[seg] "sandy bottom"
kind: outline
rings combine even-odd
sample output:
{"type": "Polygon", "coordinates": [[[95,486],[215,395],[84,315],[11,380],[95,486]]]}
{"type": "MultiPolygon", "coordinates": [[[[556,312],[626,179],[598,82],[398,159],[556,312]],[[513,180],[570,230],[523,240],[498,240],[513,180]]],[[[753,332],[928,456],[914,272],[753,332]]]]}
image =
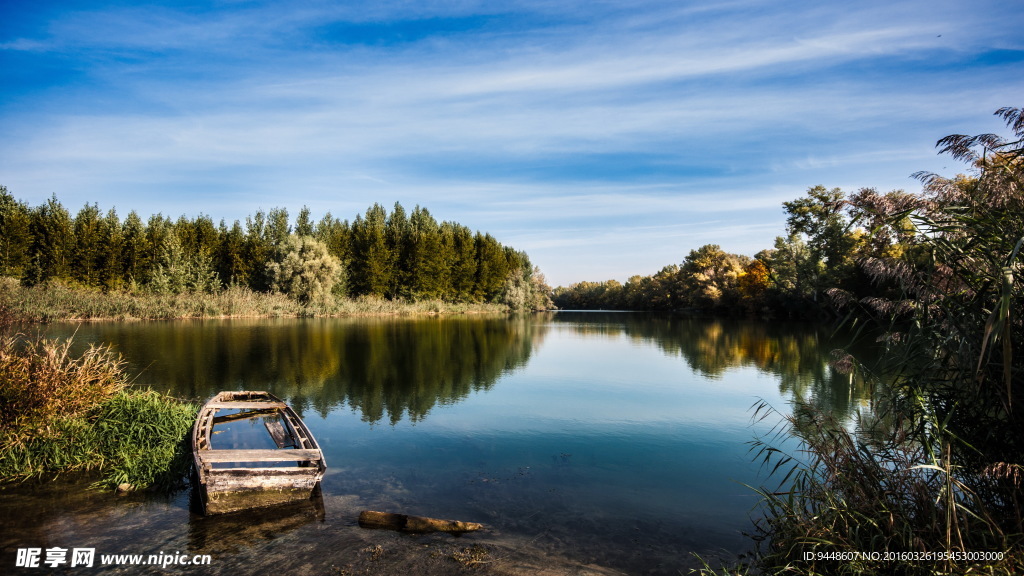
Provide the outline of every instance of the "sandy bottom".
{"type": "MultiPolygon", "coordinates": [[[[19,548],[92,548],[97,550],[94,567],[60,565],[49,573],[84,574],[231,574],[415,575],[454,574],[543,575],[687,574],[702,564],[690,551],[650,545],[637,528],[637,537],[609,547],[608,541],[581,541],[563,528],[537,525],[532,533],[509,533],[493,526],[459,536],[444,533],[411,534],[360,528],[356,519],[366,503],[356,496],[333,495],[316,502],[209,517],[197,514],[187,492],[166,499],[137,494],[122,496],[91,490],[81,481],[65,480],[38,485],[7,486],[0,493],[0,574],[15,571],[19,548]],[[102,555],[210,556],[208,566],[171,565],[163,568],[115,563],[101,565],[102,555]]],[[[697,550],[715,566],[732,558],[728,551],[697,550]]]]}

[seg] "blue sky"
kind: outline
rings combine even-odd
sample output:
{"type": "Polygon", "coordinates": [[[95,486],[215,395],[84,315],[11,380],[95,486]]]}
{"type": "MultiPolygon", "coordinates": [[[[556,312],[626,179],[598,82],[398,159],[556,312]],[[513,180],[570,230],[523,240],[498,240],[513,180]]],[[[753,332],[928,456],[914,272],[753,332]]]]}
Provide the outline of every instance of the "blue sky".
{"type": "Polygon", "coordinates": [[[653,273],[703,244],[716,243],[728,251],[749,254],[770,246],[785,226],[780,203],[799,197],[811,186],[919,190],[909,174],[923,169],[951,175],[964,167],[935,153],[934,141],[949,133],[1001,132],[995,109],[1024,104],[1024,9],[1014,2],[943,0],[832,2],[760,1],[578,1],[172,2],[0,1],[0,184],[34,207],[55,194],[73,214],[87,202],[129,213],[239,220],[261,208],[282,207],[350,219],[373,203],[426,206],[439,220],[454,220],[527,252],[553,285],[653,273]]]}

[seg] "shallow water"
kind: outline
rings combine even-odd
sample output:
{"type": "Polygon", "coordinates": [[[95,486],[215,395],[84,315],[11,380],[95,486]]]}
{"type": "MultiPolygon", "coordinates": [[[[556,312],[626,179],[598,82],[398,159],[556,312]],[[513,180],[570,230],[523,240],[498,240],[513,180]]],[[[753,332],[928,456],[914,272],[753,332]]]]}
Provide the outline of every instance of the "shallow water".
{"type": "MultiPolygon", "coordinates": [[[[223,389],[269,390],[289,401],[302,415],[322,446],[328,465],[318,504],[208,519],[190,509],[188,491],[170,497],[120,496],[87,490],[70,480],[4,489],[0,503],[4,571],[16,565],[18,548],[95,548],[99,554],[211,555],[207,567],[171,566],[165,570],[204,573],[252,573],[270,567],[282,573],[304,570],[320,573],[450,572],[470,569],[504,573],[576,573],[580,570],[675,574],[696,562],[691,553],[727,558],[748,550],[755,495],[747,486],[766,482],[748,451],[753,436],[767,433],[774,421],[751,424],[751,406],[761,399],[782,410],[796,397],[845,415],[865,408],[865,394],[826,367],[828,352],[837,345],[814,327],[631,314],[566,312],[514,318],[471,318],[262,320],[104,324],[49,327],[52,334],[75,334],[76,346],[109,342],[126,358],[138,384],[201,400],[223,389]],[[446,535],[412,536],[359,529],[354,521],[363,508],[485,523],[487,530],[458,538],[446,535]]],[[[68,573],[145,571],[140,566],[64,567],[68,573]]]]}

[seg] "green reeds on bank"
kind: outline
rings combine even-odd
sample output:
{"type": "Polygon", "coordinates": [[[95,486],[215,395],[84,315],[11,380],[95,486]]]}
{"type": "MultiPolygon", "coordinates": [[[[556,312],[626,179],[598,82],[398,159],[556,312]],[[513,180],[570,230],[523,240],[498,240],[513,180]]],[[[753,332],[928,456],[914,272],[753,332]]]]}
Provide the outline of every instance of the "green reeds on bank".
{"type": "Polygon", "coordinates": [[[57,282],[42,286],[24,287],[15,278],[0,278],[0,310],[6,309],[11,317],[23,323],[89,320],[151,320],[242,317],[310,317],[386,315],[455,314],[500,313],[509,311],[504,304],[463,302],[452,303],[439,300],[393,300],[377,297],[344,298],[335,296],[320,302],[302,303],[282,293],[257,292],[244,287],[234,286],[213,292],[189,292],[174,294],[120,291],[103,292],[94,288],[66,286],[57,282]]]}
{"type": "MultiPolygon", "coordinates": [[[[852,430],[831,416],[799,405],[791,414],[780,415],[762,401],[755,409],[757,418],[781,417],[778,435],[795,434],[803,442],[797,453],[786,453],[772,447],[773,440],[760,439],[752,442],[756,456],[781,482],[777,489],[758,488],[764,516],[755,522],[759,545],[757,565],[762,572],[774,574],[899,574],[903,575],[1020,574],[1024,570],[1023,535],[1009,530],[989,513],[989,504],[965,480],[964,472],[954,461],[949,443],[923,444],[900,423],[856,425],[852,430]]],[[[939,422],[933,421],[935,439],[949,438],[939,422]]]]}
{"type": "Polygon", "coordinates": [[[124,489],[171,489],[182,481],[188,470],[188,434],[198,408],[152,391],[129,389],[123,360],[108,348],[92,346],[78,358],[69,353],[70,341],[5,336],[0,341],[0,479],[13,480],[80,471],[96,471],[102,475],[99,485],[124,489]]]}

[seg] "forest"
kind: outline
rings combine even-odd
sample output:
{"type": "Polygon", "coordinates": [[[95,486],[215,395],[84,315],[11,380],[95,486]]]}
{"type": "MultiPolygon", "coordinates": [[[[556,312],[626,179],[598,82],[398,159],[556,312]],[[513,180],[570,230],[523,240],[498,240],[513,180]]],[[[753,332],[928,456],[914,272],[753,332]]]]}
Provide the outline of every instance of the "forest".
{"type": "Polygon", "coordinates": [[[23,286],[45,286],[53,283],[93,290],[159,294],[212,293],[231,287],[243,287],[256,292],[283,292],[304,303],[335,297],[500,303],[514,310],[548,308],[548,287],[525,253],[501,244],[494,237],[453,222],[437,222],[427,209],[417,206],[409,213],[397,202],[390,213],[378,203],[350,222],[327,214],[315,221],[305,206],[292,221],[284,207],[259,212],[241,221],[215,223],[208,215],[174,220],[158,213],[145,220],[133,210],[122,221],[113,207],[105,212],[96,204],[86,204],[73,217],[55,196],[35,208],[15,199],[5,186],[0,186],[0,275],[19,278],[23,286]]]}
{"type": "MultiPolygon", "coordinates": [[[[836,290],[856,299],[885,295],[891,288],[870,274],[872,263],[892,259],[913,263],[922,261],[925,248],[910,219],[913,213],[939,209],[948,202],[930,179],[918,195],[899,190],[882,193],[873,188],[863,188],[853,194],[820,185],[809,188],[803,197],[782,204],[787,217],[785,234],[776,238],[773,247],[759,251],[753,257],[725,252],[717,243],[690,250],[681,263],[668,265],[653,275],[632,277],[624,284],[614,280],[599,282],[586,281],[554,289],[553,302],[561,309],[590,309],[678,311],[683,310],[742,316],[813,318],[829,313],[833,301],[827,297],[836,290]]],[[[954,185],[965,193],[977,185],[977,176],[958,176],[954,185]]]]}

